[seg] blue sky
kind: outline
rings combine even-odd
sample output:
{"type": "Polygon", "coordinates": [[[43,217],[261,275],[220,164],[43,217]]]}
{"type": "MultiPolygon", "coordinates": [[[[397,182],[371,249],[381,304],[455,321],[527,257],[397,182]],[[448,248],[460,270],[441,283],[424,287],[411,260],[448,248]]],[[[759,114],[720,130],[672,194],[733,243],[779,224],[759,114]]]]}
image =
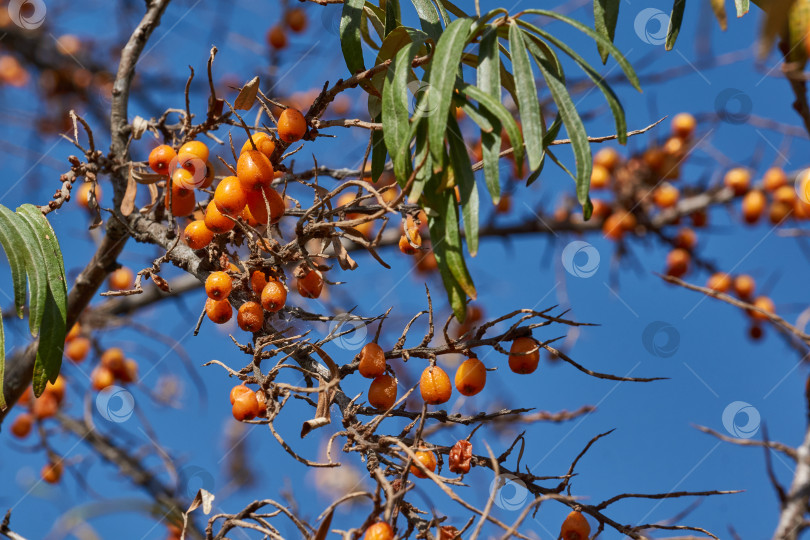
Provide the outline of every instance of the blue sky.
{"type": "MultiPolygon", "coordinates": [[[[527,428],[523,465],[538,475],[560,475],[594,435],[616,429],[595,445],[578,466],[571,493],[594,503],[622,492],[655,493],[684,490],[739,489],[745,493],[708,498],[680,522],[705,528],[727,538],[729,525],[746,538],[767,537],[775,527],[779,503],[765,473],[762,451],[723,443],[694,429],[699,424],[727,434],[722,415],[730,403],[745,402],[757,411],[771,438],[794,446],[802,440],[805,414],[802,396],[806,374],[795,351],[769,327],[757,344],[747,339],[748,320],[738,309],[667,284],[654,274],[663,271],[667,248],[651,235],[628,242],[630,256],[617,261],[614,244],[597,233],[588,236],[546,235],[484,240],[470,266],[486,316],[495,317],[523,307],[571,309],[570,318],[600,325],[581,328],[568,354],[592,370],[620,375],[669,377],[655,383],[618,383],[589,377],[566,364],[542,358],[539,371],[524,377],[509,372],[505,358],[495,351],[477,351],[491,371],[485,392],[472,399],[454,395],[447,407],[460,411],[493,410],[507,406],[557,411],[595,404],[597,411],[570,422],[478,431],[473,439],[475,453],[486,454],[485,441],[499,455],[520,431],[527,428]],[[589,242],[600,255],[595,275],[582,279],[564,271],[561,250],[577,238],[589,242]],[[644,330],[660,320],[678,340],[672,356],[655,356],[643,342],[644,330]]],[[[252,500],[292,490],[306,517],[313,520],[330,501],[315,489],[313,473],[285,454],[265,427],[249,426],[239,434],[255,485],[234,490],[226,484],[225,465],[234,454],[225,435],[241,429],[231,418],[226,394],[234,383],[221,368],[201,364],[215,358],[239,369],[244,363],[226,333],[247,339],[234,325],[219,329],[206,322],[199,337],[189,335],[205,297],[199,290],[138,314],[138,322],[177,340],[188,354],[188,362],[136,329],[115,329],[98,334],[102,346],[119,346],[140,363],[143,379],[132,390],[137,414],[116,425],[95,414],[96,425],[131,442],[130,450],[149,446],[152,435],[140,420],[147,417],[158,440],[181,463],[190,495],[201,486],[215,492],[217,511],[236,512],[252,500]],[[157,407],[144,392],[173,377],[181,387],[177,408],[157,407]]],[[[634,24],[643,7],[623,2],[615,43],[643,76],[673,69],[681,76],[645,83],[642,95],[625,84],[614,86],[625,105],[629,129],[638,129],[663,116],[688,111],[708,120],[698,125],[698,145],[683,168],[679,186],[715,184],[730,165],[750,166],[760,174],[775,162],[795,171],[805,167],[806,138],[786,144],[781,133],[756,125],[760,117],[799,127],[787,82],[780,78],[775,55],[758,64],[753,51],[761,17],[756,8],[742,20],[730,15],[728,32],[722,33],[706,8],[690,2],[675,51],[664,52],[654,20],[639,35],[634,24]],[[705,39],[715,57],[738,50],[742,59],[727,65],[702,69],[697,36],[705,39]],[[739,110],[745,121],[712,121],[719,109],[739,110]]],[[[77,507],[102,538],[124,531],[130,538],[162,538],[166,530],[152,518],[126,509],[145,497],[74,438],[54,434],[48,442],[66,457],[69,470],[56,488],[35,482],[45,458],[31,438],[21,443],[5,434],[0,441],[0,507],[13,509],[11,527],[28,538],[62,538],[56,521],[77,507]],[[99,509],[99,501],[116,501],[99,509]]],[[[182,107],[182,87],[189,63],[202,75],[211,43],[219,48],[214,77],[240,83],[268,70],[264,32],[280,17],[277,3],[259,5],[241,0],[228,4],[173,2],[138,67],[140,93],[147,85],[153,107],[142,101],[131,106],[130,115],[157,116],[165,107],[182,107]]],[[[807,251],[798,239],[779,236],[767,223],[752,228],[741,224],[738,205],[711,211],[709,228],[699,231],[698,252],[724,270],[751,274],[787,320],[795,320],[802,308],[807,251]]],[[[39,138],[26,124],[38,103],[30,89],[3,89],[0,149],[5,159],[2,204],[13,208],[24,202],[46,203],[75,148],[55,137],[39,138]]],[[[410,260],[393,248],[381,252],[392,270],[382,269],[371,257],[358,254],[359,269],[328,276],[346,284],[330,288],[332,302],[365,315],[378,315],[393,305],[392,318],[380,343],[390,349],[409,315],[426,307],[423,284],[426,280],[443,314],[448,313],[437,279],[412,272],[410,260]]],[[[329,11],[306,4],[311,27],[283,52],[272,96],[304,91],[346,75],[329,11]]],[[[56,36],[69,31],[107,43],[135,21],[131,14],[114,16],[106,3],[88,2],[82,11],[49,4],[48,26],[56,36]]],[[[538,205],[550,213],[561,196],[573,193],[573,184],[563,172],[549,164],[538,182],[529,188],[515,184],[514,214],[496,219],[503,224],[531,218],[538,205]]],[[[61,242],[69,275],[73,278],[95,248],[87,216],[72,203],[50,216],[61,242]]],[[[320,139],[295,156],[297,169],[310,165],[313,153],[321,165],[353,166],[362,159],[366,132],[333,128],[336,139],[320,139]]],[[[297,432],[312,410],[293,402],[275,425],[301,455],[317,460],[325,440],[341,426],[335,410],[332,424],[300,440],[297,432]]],[[[607,515],[619,522],[635,524],[669,519],[689,506],[693,498],[664,501],[631,500],[613,505],[607,515]]],[[[410,500],[448,516],[459,527],[469,518],[462,508],[422,480],[410,500]]],[[[79,366],[65,366],[69,380],[68,411],[80,415],[84,399],[93,402],[85,377],[96,357],[79,366]]],[[[524,529],[542,539],[556,538],[566,507],[548,502],[524,529]]],[[[586,125],[593,136],[613,133],[613,123],[598,91],[576,99],[580,108],[599,111],[586,125]]],[[[458,493],[483,508],[492,482],[491,470],[474,469],[458,493]]],[[[529,500],[520,488],[502,490],[493,514],[512,522],[529,500]]],[[[559,22],[548,25],[590,61],[599,62],[594,44],[559,22]]],[[[137,270],[148,266],[158,251],[131,241],[120,262],[137,270]]],[[[667,136],[667,121],[651,133],[632,138],[622,153],[638,151],[667,136]]],[[[401,380],[414,381],[425,365],[416,360],[391,362],[401,380]]],[[[356,526],[370,508],[363,504],[336,517],[335,528],[356,526]]],[[[467,427],[439,431],[429,442],[448,445],[470,433],[467,427]]],[[[789,485],[794,464],[774,454],[774,471],[783,485],[789,485]]],[[[9,347],[25,343],[25,326],[8,322],[9,347]]],[[[356,351],[348,344],[328,348],[338,363],[350,362],[356,351]]],[[[592,25],[590,2],[576,2],[570,15],[592,25]]],[[[353,376],[342,385],[349,396],[366,391],[367,381],[353,376]]],[[[565,335],[567,327],[553,326],[535,332],[539,340],[565,335]]],[[[202,114],[206,103],[199,78],[191,108],[202,114]]],[[[146,140],[133,143],[133,159],[145,159],[152,143],[146,140]]],[[[355,453],[339,459],[365,476],[355,453]]],[[[0,287],[11,292],[9,271],[0,266],[0,287]]],[[[708,274],[694,270],[686,279],[703,285],[708,274]]],[[[360,115],[366,104],[359,91],[350,94],[360,115]]],[[[612,60],[601,70],[610,76],[620,72],[612,60]]],[[[581,79],[574,66],[566,65],[569,80],[581,79]]],[[[297,534],[286,522],[279,529],[290,538],[297,534]]],[[[165,265],[164,278],[180,275],[180,271],[165,265]]],[[[398,433],[402,423],[392,419],[388,433],[398,433]]],[[[300,300],[307,309],[319,309],[318,301],[300,300]]],[[[148,464],[167,478],[159,460],[148,464]]],[[[312,330],[322,337],[328,329],[323,325],[312,330]]],[[[616,532],[605,531],[602,538],[620,538],[616,532]]],[[[103,182],[106,204],[112,188],[103,182]]],[[[558,152],[570,164],[569,150],[558,152]]]]}

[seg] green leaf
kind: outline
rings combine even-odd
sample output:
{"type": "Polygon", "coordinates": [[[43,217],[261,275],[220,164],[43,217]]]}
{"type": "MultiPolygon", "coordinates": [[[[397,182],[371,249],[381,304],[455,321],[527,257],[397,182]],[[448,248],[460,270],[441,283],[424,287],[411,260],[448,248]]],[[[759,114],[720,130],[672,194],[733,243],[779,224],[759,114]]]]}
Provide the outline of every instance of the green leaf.
{"type": "MultiPolygon", "coordinates": [[[[0,215],[0,242],[6,254],[9,261],[13,282],[16,312],[19,318],[23,318],[26,295],[26,259],[24,241],[16,227],[13,223],[15,220],[6,216],[0,215]]],[[[10,217],[15,215],[9,211],[10,217]]]]}
{"type": "Polygon", "coordinates": [[[4,411],[6,408],[6,404],[4,396],[4,375],[5,353],[5,342],[4,329],[2,317],[2,310],[0,310],[0,411],[4,411]]]}
{"type": "Polygon", "coordinates": [[[430,86],[426,99],[430,100],[429,106],[431,113],[429,120],[429,143],[434,165],[443,163],[444,142],[446,127],[446,122],[449,112],[462,54],[473,20],[468,18],[461,18],[455,20],[446,28],[437,44],[431,65],[428,82],[430,86]]]}
{"type": "Polygon", "coordinates": [[[47,290],[34,372],[34,394],[39,396],[47,381],[55,382],[60,370],[66,331],[67,289],[63,258],[56,235],[49,222],[34,205],[27,204],[17,208],[17,213],[31,230],[41,250],[42,259],[37,263],[45,268],[47,279],[47,290]]]}
{"type": "Polygon", "coordinates": [[[527,187],[533,184],[539,177],[544,168],[546,155],[551,153],[548,148],[553,141],[554,141],[562,126],[561,118],[558,115],[553,122],[544,136],[543,142],[544,150],[543,158],[539,167],[528,176],[526,183],[527,187]]]}
{"type": "Polygon", "coordinates": [[[457,17],[463,18],[469,16],[463,10],[448,0],[440,0],[440,2],[443,6],[447,8],[448,11],[457,17]]]}
{"type": "Polygon", "coordinates": [[[411,158],[408,146],[410,129],[408,103],[408,75],[411,69],[411,61],[422,42],[414,42],[400,50],[388,69],[385,84],[383,89],[382,112],[383,135],[388,152],[392,157],[395,177],[400,181],[404,181],[409,176],[411,167],[411,158]]]}
{"type": "MultiPolygon", "coordinates": [[[[595,29],[602,37],[612,42],[614,41],[615,32],[620,4],[620,0],[594,0],[594,7],[595,29]]],[[[606,63],[609,53],[607,48],[597,42],[597,47],[603,64],[606,63]]]]}
{"type": "Polygon", "coordinates": [[[735,0],[736,13],[738,18],[748,13],[749,9],[749,0],[735,0]]]}
{"type": "Polygon", "coordinates": [[[29,329],[31,334],[34,338],[39,334],[39,330],[42,323],[43,311],[48,287],[46,270],[42,262],[44,257],[33,232],[19,216],[4,206],[0,205],[0,227],[18,233],[21,239],[20,243],[14,242],[23,258],[29,286],[29,329]]]}
{"type": "Polygon", "coordinates": [[[637,90],[641,92],[641,87],[637,76],[631,65],[615,46],[615,45],[592,29],[576,20],[553,11],[536,9],[530,9],[525,11],[526,14],[534,14],[544,16],[562,21],[566,23],[589,36],[602,46],[606,48],[609,52],[617,61],[628,80],[637,90]]]}
{"type": "MultiPolygon", "coordinates": [[[[409,202],[414,203],[418,202],[426,184],[432,179],[432,162],[428,146],[427,121],[421,120],[415,127],[415,142],[414,160],[417,167],[421,166],[417,171],[414,181],[409,194],[409,202]]],[[[402,181],[401,186],[404,187],[406,181],[402,181]]]]}
{"type": "Polygon", "coordinates": [[[683,18],[686,0],[674,0],[673,6],[668,27],[665,45],[667,51],[672,50],[678,36],[683,18]]]}
{"type": "Polygon", "coordinates": [[[539,167],[542,158],[543,148],[542,142],[543,136],[543,124],[534,77],[522,32],[518,25],[513,23],[509,29],[509,36],[510,50],[512,57],[513,73],[516,81],[518,104],[529,163],[529,167],[533,170],[539,167]]]}
{"type": "MultiPolygon", "coordinates": [[[[387,152],[384,140],[384,136],[381,130],[373,130],[371,136],[372,145],[371,156],[371,177],[373,182],[377,182],[384,170],[387,158],[387,152]]],[[[382,115],[381,113],[372,120],[376,123],[382,123],[382,115]]]]}
{"type": "MultiPolygon", "coordinates": [[[[516,162],[518,166],[518,173],[522,175],[522,165],[525,156],[523,138],[517,123],[510,112],[504,107],[502,103],[473,85],[462,83],[459,87],[459,91],[464,97],[477,101],[481,106],[483,114],[485,109],[497,119],[506,131],[513,149],[516,162]]],[[[498,134],[498,153],[500,150],[500,134],[498,134]]]]}
{"type": "Polygon", "coordinates": [[[479,211],[479,195],[468,152],[460,129],[454,115],[448,115],[448,137],[450,161],[455,177],[455,182],[459,189],[467,248],[471,256],[476,256],[478,247],[479,211]]]}
{"type": "Polygon", "coordinates": [[[626,120],[624,110],[618,98],[611,88],[598,72],[597,72],[578,54],[564,42],[553,35],[539,28],[519,20],[519,24],[524,25],[543,38],[546,39],[573,59],[600,90],[604,95],[614,117],[619,144],[626,144],[627,136],[627,131],[626,120]]]}
{"type": "Polygon", "coordinates": [[[459,227],[459,218],[458,209],[455,199],[454,190],[446,190],[439,193],[445,205],[443,210],[444,216],[444,241],[433,244],[435,250],[444,254],[451,273],[466,294],[474,299],[478,296],[467,268],[462,249],[462,242],[459,227]]]}
{"type": "Polygon", "coordinates": [[[421,26],[424,32],[436,42],[440,38],[442,31],[442,27],[439,21],[439,15],[435,7],[430,0],[411,0],[416,10],[419,17],[421,26]]]}
{"type": "Polygon", "coordinates": [[[588,196],[592,166],[592,160],[590,146],[582,120],[566,88],[564,83],[548,64],[547,60],[535,57],[535,59],[542,73],[551,94],[556,104],[561,118],[569,135],[576,162],[576,188],[578,201],[585,207],[589,201],[588,196]]]}
{"type": "Polygon", "coordinates": [[[401,26],[400,17],[400,9],[399,0],[386,0],[385,7],[385,11],[386,15],[385,20],[385,36],[388,36],[396,27],[401,26]]]}
{"type": "Polygon", "coordinates": [[[450,23],[450,18],[448,13],[441,1],[433,0],[433,1],[437,8],[445,27],[447,27],[450,23]]]}
{"type": "Polygon", "coordinates": [[[342,12],[340,27],[340,36],[341,46],[345,62],[351,74],[354,74],[365,69],[363,56],[360,26],[365,0],[345,0],[342,12]]]}
{"type": "MultiPolygon", "coordinates": [[[[477,84],[480,89],[497,100],[501,101],[501,79],[500,75],[501,67],[500,54],[497,31],[497,27],[489,27],[482,35],[479,46],[479,61],[477,71],[477,84]]],[[[493,132],[487,133],[482,130],[481,136],[484,167],[484,175],[487,187],[493,201],[496,205],[500,199],[499,154],[501,145],[500,122],[496,122],[493,132]]]]}

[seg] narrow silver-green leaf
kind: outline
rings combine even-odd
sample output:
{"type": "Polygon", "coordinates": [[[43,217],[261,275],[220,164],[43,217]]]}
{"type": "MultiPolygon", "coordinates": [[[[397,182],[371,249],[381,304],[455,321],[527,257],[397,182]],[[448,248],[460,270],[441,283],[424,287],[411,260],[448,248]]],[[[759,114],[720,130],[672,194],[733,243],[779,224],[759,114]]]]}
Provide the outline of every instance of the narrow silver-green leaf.
{"type": "MultiPolygon", "coordinates": [[[[478,296],[467,268],[463,253],[462,242],[459,227],[459,216],[454,194],[454,190],[446,190],[440,193],[444,198],[445,206],[444,210],[445,218],[444,242],[439,244],[439,251],[445,254],[449,268],[453,276],[467,295],[474,299],[478,296]]],[[[434,243],[434,252],[437,249],[434,243]]]]}
{"type": "Polygon", "coordinates": [[[735,0],[736,13],[738,18],[748,13],[750,7],[749,0],[735,0]]]}
{"type": "Polygon", "coordinates": [[[559,114],[571,140],[571,144],[576,162],[576,188],[578,200],[585,208],[589,201],[588,196],[592,166],[592,160],[590,146],[583,122],[564,84],[553,71],[545,59],[535,58],[558,109],[559,114]]]}
{"type": "MultiPolygon", "coordinates": [[[[414,181],[409,194],[409,202],[413,203],[417,203],[425,187],[432,177],[432,163],[428,145],[427,122],[421,119],[416,126],[412,126],[415,130],[415,146],[414,159],[415,163],[418,168],[414,181]]],[[[405,183],[403,180],[402,187],[405,183]]]]}
{"type": "MultiPolygon", "coordinates": [[[[387,152],[384,140],[384,136],[381,130],[373,130],[371,134],[372,149],[371,150],[371,177],[373,182],[377,182],[384,170],[387,158],[387,152]]],[[[372,120],[377,123],[382,123],[382,115],[381,113],[372,120]]]]}
{"type": "Polygon", "coordinates": [[[386,0],[385,7],[386,16],[385,19],[385,36],[386,36],[397,27],[401,25],[400,18],[400,9],[399,0],[386,0]]]}
{"type": "Polygon", "coordinates": [[[509,29],[509,36],[510,50],[512,57],[513,73],[516,82],[518,105],[529,164],[530,169],[534,170],[539,166],[542,158],[543,148],[542,141],[543,135],[541,114],[536,85],[534,79],[534,75],[520,27],[514,22],[509,29]]]}
{"type": "Polygon", "coordinates": [[[479,213],[479,195],[469,156],[461,131],[455,118],[451,115],[448,122],[448,138],[450,162],[453,168],[456,184],[459,189],[467,248],[471,256],[476,256],[478,247],[479,213]]]}
{"type": "Polygon", "coordinates": [[[447,9],[448,11],[457,17],[466,17],[469,15],[449,0],[439,0],[447,9]]]}
{"type": "Polygon", "coordinates": [[[442,32],[442,28],[439,19],[439,15],[435,7],[430,0],[411,0],[416,10],[419,17],[421,26],[424,32],[436,42],[439,38],[442,32]]]}
{"type": "Polygon", "coordinates": [[[362,49],[361,34],[360,28],[365,0],[345,0],[344,3],[340,25],[340,36],[341,46],[345,62],[351,74],[364,70],[364,62],[362,49]]]}
{"type": "Polygon", "coordinates": [[[440,0],[432,0],[438,11],[440,15],[445,27],[447,27],[450,23],[450,18],[448,13],[444,6],[440,0]]]}
{"type": "Polygon", "coordinates": [[[29,329],[32,336],[37,337],[42,322],[43,312],[47,290],[47,277],[46,270],[41,261],[44,257],[32,230],[26,225],[22,218],[4,206],[0,205],[0,227],[12,229],[20,236],[21,240],[19,253],[23,256],[25,263],[25,271],[28,279],[29,301],[29,329]]]}
{"type": "Polygon", "coordinates": [[[429,144],[434,163],[443,164],[445,134],[449,112],[462,54],[473,20],[468,18],[455,19],[446,29],[437,43],[430,69],[428,84],[430,85],[427,98],[430,102],[429,107],[431,114],[429,118],[429,144]]]}
{"type": "Polygon", "coordinates": [[[48,381],[54,383],[59,374],[62,360],[64,343],[66,333],[65,320],[60,313],[60,308],[65,307],[55,301],[50,287],[47,291],[39,342],[35,362],[33,376],[33,386],[34,394],[37,398],[42,394],[48,381]]]}
{"type": "Polygon", "coordinates": [[[8,218],[0,216],[0,244],[3,248],[9,261],[12,277],[16,312],[19,318],[23,318],[26,295],[26,261],[23,240],[15,226],[9,222],[8,218]]]}
{"type": "MultiPolygon", "coordinates": [[[[621,0],[594,0],[594,8],[595,30],[604,38],[608,40],[612,43],[614,40],[616,26],[618,18],[618,14],[621,0]]],[[[603,64],[605,64],[609,55],[608,49],[597,41],[597,47],[603,64]]]]}
{"type": "MultiPolygon", "coordinates": [[[[479,62],[477,70],[477,86],[483,91],[499,101],[501,97],[501,69],[500,52],[496,27],[489,27],[482,35],[479,46],[479,62]]],[[[496,205],[500,200],[499,155],[501,146],[500,121],[494,131],[486,134],[482,129],[481,140],[485,182],[493,201],[496,205]]]]}
{"type": "Polygon", "coordinates": [[[383,90],[382,113],[383,134],[388,153],[392,156],[395,177],[400,181],[404,181],[410,173],[411,158],[408,146],[410,125],[409,121],[408,98],[408,77],[411,67],[411,61],[420,44],[416,42],[400,49],[387,71],[385,83],[383,90]]]}
{"type": "MultiPolygon", "coordinates": [[[[523,139],[520,129],[517,124],[511,113],[504,107],[502,103],[473,85],[465,84],[461,84],[459,88],[460,93],[465,97],[476,101],[481,105],[482,113],[485,109],[495,116],[506,131],[512,145],[516,163],[518,167],[518,173],[522,175],[522,166],[525,155],[523,139]]],[[[500,141],[497,148],[500,152],[500,141]]]]}
{"type": "Polygon", "coordinates": [[[595,31],[587,26],[576,20],[553,11],[538,9],[529,9],[524,12],[527,14],[534,14],[544,16],[562,21],[584,33],[593,39],[599,44],[605,47],[616,60],[630,83],[639,91],[641,91],[640,83],[636,74],[631,65],[615,46],[615,45],[595,31]]]}
{"type": "Polygon", "coordinates": [[[672,11],[670,16],[665,45],[667,51],[672,50],[677,39],[680,29],[682,23],[686,0],[674,0],[672,11]]]}

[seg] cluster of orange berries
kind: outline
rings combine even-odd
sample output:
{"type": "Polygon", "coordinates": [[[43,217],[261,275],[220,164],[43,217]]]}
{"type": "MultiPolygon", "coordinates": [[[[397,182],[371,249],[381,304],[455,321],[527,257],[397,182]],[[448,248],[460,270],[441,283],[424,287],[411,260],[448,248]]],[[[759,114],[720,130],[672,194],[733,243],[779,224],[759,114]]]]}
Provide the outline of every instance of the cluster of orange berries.
{"type": "MultiPolygon", "coordinates": [[[[438,405],[448,402],[452,394],[452,388],[454,384],[458,392],[465,396],[473,396],[482,391],[486,383],[487,368],[478,358],[472,357],[461,363],[456,371],[453,383],[447,373],[440,367],[435,365],[426,367],[421,374],[419,386],[422,399],[428,404],[438,405]]],[[[390,409],[397,400],[397,380],[385,372],[389,370],[382,347],[375,343],[368,343],[361,350],[359,357],[358,371],[365,378],[373,379],[368,390],[369,404],[378,409],[390,409]]],[[[528,374],[535,371],[539,363],[539,345],[532,337],[519,337],[512,342],[508,363],[511,370],[519,374],[528,374]]]]}
{"type": "Polygon", "coordinates": [[[124,384],[131,383],[137,380],[138,374],[138,365],[135,360],[126,358],[123,351],[117,347],[113,347],[104,351],[101,356],[99,365],[96,366],[91,373],[91,385],[95,390],[100,391],[111,386],[117,381],[124,384]]]}
{"type": "MultiPolygon", "coordinates": [[[[39,421],[53,417],[57,413],[63,402],[66,390],[65,378],[60,374],[53,384],[49,382],[39,398],[34,398],[32,386],[27,388],[18,401],[18,405],[26,410],[18,415],[10,426],[10,431],[13,436],[22,439],[26,438],[31,433],[35,421],[39,421]]],[[[61,460],[51,461],[41,468],[40,477],[47,483],[55,484],[60,480],[63,470],[61,460]]]]}
{"type": "Polygon", "coordinates": [[[286,48],[288,41],[287,35],[285,27],[295,33],[301,33],[307,28],[307,17],[305,11],[300,8],[294,8],[285,11],[283,23],[280,23],[272,27],[267,34],[267,40],[269,45],[274,49],[278,50],[286,48]]]}
{"type": "MultiPolygon", "coordinates": [[[[749,170],[744,168],[735,168],[728,171],[724,177],[724,185],[729,188],[738,196],[742,196],[741,209],[744,222],[748,224],[756,224],[766,211],[770,222],[775,225],[781,223],[789,217],[801,220],[810,219],[810,204],[797,194],[796,190],[783,169],[779,167],[772,167],[764,173],[760,187],[752,189],[751,182],[752,178],[749,170]]],[[[809,193],[805,189],[809,178],[800,178],[800,183],[803,193],[809,193]]]]}
{"type": "MultiPolygon", "coordinates": [[[[727,293],[732,292],[743,301],[750,303],[761,310],[771,314],[775,314],[775,304],[771,298],[763,295],[754,297],[756,282],[750,275],[742,274],[733,277],[727,273],[721,272],[717,272],[709,277],[706,287],[720,293],[727,293]]],[[[747,313],[755,323],[751,328],[750,334],[753,339],[759,339],[762,335],[762,329],[756,323],[760,321],[769,319],[766,315],[749,309],[747,313]]]]}
{"type": "Polygon", "coordinates": [[[262,389],[254,391],[243,384],[234,387],[230,393],[230,400],[232,407],[232,413],[234,418],[239,421],[247,420],[251,420],[257,417],[266,417],[266,395],[262,389]]]}

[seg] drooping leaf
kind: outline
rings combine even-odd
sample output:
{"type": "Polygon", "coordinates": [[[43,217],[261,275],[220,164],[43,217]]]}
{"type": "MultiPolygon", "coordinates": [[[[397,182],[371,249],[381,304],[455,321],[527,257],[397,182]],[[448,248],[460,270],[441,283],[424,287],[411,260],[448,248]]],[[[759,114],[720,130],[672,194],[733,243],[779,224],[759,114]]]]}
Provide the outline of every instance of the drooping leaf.
{"type": "Polygon", "coordinates": [[[457,17],[467,17],[467,13],[466,13],[452,2],[448,0],[438,0],[448,11],[457,17]]]}
{"type": "Polygon", "coordinates": [[[19,216],[4,206],[0,205],[0,226],[16,232],[22,240],[14,243],[18,248],[17,252],[23,256],[25,271],[28,279],[29,301],[29,329],[32,336],[36,337],[39,333],[39,329],[42,323],[43,312],[47,290],[47,276],[45,267],[41,262],[44,257],[31,229],[27,227],[19,216]]]}
{"type": "Polygon", "coordinates": [[[394,29],[401,25],[400,18],[401,18],[399,0],[386,0],[385,7],[385,36],[389,35],[394,29]]]}
{"type": "Polygon", "coordinates": [[[522,35],[522,29],[514,22],[509,29],[509,40],[513,69],[517,90],[518,104],[530,169],[534,170],[539,167],[543,151],[542,140],[543,134],[541,114],[536,85],[525,42],[522,35]]]}
{"type": "MultiPolygon", "coordinates": [[[[387,158],[387,152],[384,140],[384,136],[381,130],[374,130],[371,135],[372,146],[371,153],[371,177],[373,182],[377,182],[384,170],[387,158]]],[[[382,115],[381,113],[372,120],[376,123],[382,123],[382,115]]]]}
{"type": "Polygon", "coordinates": [[[458,209],[455,199],[454,190],[445,190],[438,193],[436,203],[445,205],[437,211],[443,214],[443,241],[436,241],[431,237],[434,253],[442,254],[452,275],[466,294],[475,300],[477,294],[472,279],[467,268],[463,253],[462,242],[459,227],[459,216],[458,209]]]}
{"type": "Polygon", "coordinates": [[[392,156],[395,178],[400,179],[405,179],[409,176],[411,167],[411,160],[408,148],[410,126],[408,104],[408,75],[411,69],[411,59],[422,42],[414,42],[400,50],[387,71],[386,81],[383,89],[382,112],[383,134],[388,153],[392,156]]]}
{"type": "Polygon", "coordinates": [[[7,214],[0,213],[0,244],[3,248],[9,261],[12,277],[14,292],[16,312],[19,318],[23,318],[26,294],[26,247],[23,239],[14,223],[14,214],[9,211],[7,214]]]}
{"type": "Polygon", "coordinates": [[[421,26],[423,31],[435,41],[437,42],[442,32],[442,28],[439,19],[439,15],[435,7],[430,0],[411,0],[416,10],[419,17],[421,26]]]}
{"type": "Polygon", "coordinates": [[[550,144],[554,141],[562,126],[561,118],[558,115],[552,123],[544,137],[543,143],[544,149],[543,158],[539,167],[528,176],[526,183],[527,187],[532,185],[539,177],[544,167],[546,155],[550,153],[549,148],[550,144]]]}
{"type": "MultiPolygon", "coordinates": [[[[500,75],[501,67],[497,30],[495,27],[491,27],[483,32],[479,46],[479,61],[477,71],[477,86],[484,92],[490,95],[499,102],[501,98],[501,79],[500,75]]],[[[482,130],[481,137],[485,181],[492,200],[496,204],[500,201],[499,154],[501,146],[500,122],[493,122],[496,118],[490,113],[493,131],[487,133],[482,130]]],[[[486,116],[486,112],[481,114],[486,116]]]]}
{"type": "Polygon", "coordinates": [[[735,0],[736,13],[738,18],[748,13],[749,9],[749,0],[735,0]]]}
{"type": "Polygon", "coordinates": [[[429,143],[434,165],[443,163],[443,155],[446,126],[446,119],[449,114],[453,91],[455,86],[461,57],[473,20],[468,18],[460,18],[450,23],[443,33],[437,44],[430,70],[428,82],[430,86],[426,99],[430,100],[429,107],[430,114],[429,121],[429,143]]]}
{"type": "Polygon", "coordinates": [[[448,117],[448,141],[450,161],[455,177],[455,181],[459,190],[467,248],[471,256],[476,256],[478,247],[479,209],[479,195],[470,160],[462,134],[455,117],[451,113],[448,117]]]}
{"type": "MultiPolygon", "coordinates": [[[[428,225],[433,251],[450,304],[457,319],[463,322],[466,315],[466,296],[464,288],[459,282],[451,266],[458,264],[456,255],[461,253],[459,249],[455,255],[447,244],[448,228],[455,228],[457,234],[458,228],[457,222],[458,216],[452,190],[447,190],[439,193],[431,193],[426,190],[426,197],[428,204],[432,209],[428,214],[428,225]]],[[[462,256],[460,264],[464,264],[462,256]]],[[[466,266],[462,269],[466,273],[466,266]]]]}
{"type": "Polygon", "coordinates": [[[686,0],[674,0],[672,11],[670,16],[665,45],[666,50],[672,50],[677,39],[680,29],[682,23],[686,0]]]}
{"type": "MultiPolygon", "coordinates": [[[[409,194],[409,202],[414,203],[418,202],[426,184],[431,180],[432,174],[432,163],[428,145],[427,121],[423,120],[417,120],[418,124],[415,127],[415,145],[414,160],[417,170],[415,178],[409,194]]],[[[404,180],[402,184],[404,188],[404,180]]]]}
{"type": "MultiPolygon", "coordinates": [[[[620,4],[620,0],[594,0],[594,7],[595,29],[602,37],[612,42],[614,41],[615,32],[620,4]]],[[[597,41],[598,50],[603,64],[605,64],[609,55],[608,49],[597,41]]]]}
{"type": "Polygon", "coordinates": [[[345,0],[344,3],[340,25],[340,36],[341,46],[345,62],[351,74],[364,70],[364,63],[361,39],[360,26],[365,0],[345,0]]]}

